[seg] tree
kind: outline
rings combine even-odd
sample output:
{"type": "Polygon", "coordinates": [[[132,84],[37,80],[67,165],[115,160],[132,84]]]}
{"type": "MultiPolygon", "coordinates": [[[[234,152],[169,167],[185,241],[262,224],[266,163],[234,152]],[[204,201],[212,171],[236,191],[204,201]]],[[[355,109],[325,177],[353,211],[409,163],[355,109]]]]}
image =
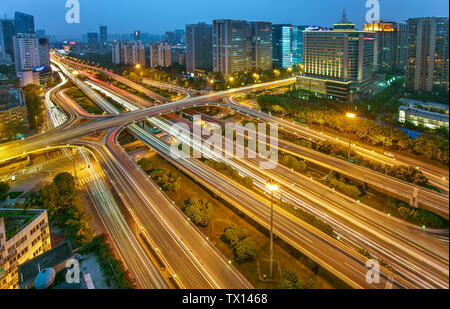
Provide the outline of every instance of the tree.
{"type": "Polygon", "coordinates": [[[185,206],[182,211],[189,217],[194,224],[205,227],[209,225],[212,221],[214,213],[213,206],[208,200],[201,200],[190,198],[185,201],[185,206]]]}
{"type": "Polygon", "coordinates": [[[296,272],[289,270],[283,270],[281,274],[280,281],[278,287],[281,289],[303,289],[304,287],[303,280],[301,280],[298,276],[296,272]]]}
{"type": "Polygon", "coordinates": [[[256,243],[249,237],[248,237],[240,241],[234,246],[233,250],[235,257],[236,261],[239,263],[244,263],[249,261],[253,261],[256,255],[256,243]]]}
{"type": "Polygon", "coordinates": [[[0,197],[4,195],[9,192],[10,188],[10,187],[9,183],[5,182],[0,182],[0,197]]]}
{"type": "Polygon", "coordinates": [[[138,161],[138,165],[145,171],[147,172],[153,169],[153,164],[152,160],[151,160],[147,158],[144,158],[138,161]]]}
{"type": "Polygon", "coordinates": [[[245,230],[233,223],[224,229],[224,232],[221,237],[222,241],[223,241],[231,246],[229,247],[233,247],[239,242],[247,237],[247,234],[245,230]]]}
{"type": "Polygon", "coordinates": [[[58,226],[66,230],[73,239],[80,245],[84,244],[92,240],[95,235],[95,233],[91,227],[91,220],[84,206],[81,202],[81,192],[76,188],[74,179],[70,173],[59,173],[54,179],[52,183],[41,188],[39,196],[38,202],[43,208],[47,209],[50,219],[54,221],[58,226]]]}

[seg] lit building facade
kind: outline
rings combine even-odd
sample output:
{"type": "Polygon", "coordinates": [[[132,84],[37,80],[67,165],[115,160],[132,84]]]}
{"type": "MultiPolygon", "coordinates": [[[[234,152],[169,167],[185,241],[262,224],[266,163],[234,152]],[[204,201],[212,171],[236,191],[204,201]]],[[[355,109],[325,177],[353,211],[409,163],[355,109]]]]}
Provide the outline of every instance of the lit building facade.
{"type": "Polygon", "coordinates": [[[221,73],[227,77],[237,73],[253,70],[266,70],[272,68],[272,24],[267,22],[250,22],[239,20],[233,20],[226,19],[222,20],[213,20],[213,71],[221,73]]]}
{"type": "Polygon", "coordinates": [[[37,35],[33,34],[19,34],[13,37],[14,54],[16,74],[21,80],[23,87],[27,84],[24,74],[31,75],[38,73],[40,77],[40,82],[44,82],[50,78],[51,71],[50,64],[49,41],[47,38],[41,38],[37,35]]]}
{"type": "Polygon", "coordinates": [[[24,128],[28,126],[27,115],[27,110],[23,96],[23,93],[18,89],[12,86],[6,87],[0,87],[0,141],[6,140],[9,136],[8,135],[8,127],[14,127],[18,124],[23,124],[24,128]]]}
{"type": "Polygon", "coordinates": [[[51,244],[47,212],[46,210],[26,209],[0,209],[0,289],[15,289],[19,288],[18,281],[18,265],[22,264],[31,259],[51,249],[51,244]]]}
{"type": "Polygon", "coordinates": [[[155,43],[150,44],[150,64],[151,68],[155,68],[159,66],[162,67],[167,67],[171,65],[172,63],[172,53],[171,55],[172,49],[171,45],[167,42],[159,42],[155,43]]]}
{"type": "Polygon", "coordinates": [[[365,99],[372,94],[373,90],[374,55],[375,41],[374,32],[360,31],[355,30],[355,26],[347,20],[344,12],[342,20],[334,26],[333,30],[323,31],[304,31],[304,69],[305,77],[310,77],[347,83],[351,82],[350,96],[346,100],[352,101],[354,99],[365,99]]]}
{"type": "Polygon", "coordinates": [[[287,68],[292,66],[293,60],[292,46],[293,34],[293,26],[289,24],[283,24],[279,25],[272,25],[273,49],[273,66],[277,68],[287,68]]]}
{"type": "Polygon", "coordinates": [[[144,43],[140,42],[132,42],[114,41],[112,47],[112,63],[117,64],[133,65],[140,64],[145,66],[146,62],[145,59],[145,47],[144,43]]]}
{"type": "Polygon", "coordinates": [[[374,32],[375,36],[375,49],[374,64],[376,69],[382,71],[391,71],[399,68],[398,62],[399,52],[398,48],[399,44],[399,25],[394,22],[384,22],[380,21],[375,23],[365,24],[364,27],[364,31],[374,32]]]}
{"type": "Polygon", "coordinates": [[[449,84],[449,17],[440,18],[436,17],[424,17],[422,18],[414,18],[408,20],[408,42],[407,59],[406,86],[409,91],[422,91],[431,92],[435,88],[449,90],[449,84]]]}
{"type": "Polygon", "coordinates": [[[2,60],[6,61],[10,61],[13,59],[14,55],[13,42],[13,38],[15,34],[15,29],[13,20],[0,20],[0,61],[2,60]]]}

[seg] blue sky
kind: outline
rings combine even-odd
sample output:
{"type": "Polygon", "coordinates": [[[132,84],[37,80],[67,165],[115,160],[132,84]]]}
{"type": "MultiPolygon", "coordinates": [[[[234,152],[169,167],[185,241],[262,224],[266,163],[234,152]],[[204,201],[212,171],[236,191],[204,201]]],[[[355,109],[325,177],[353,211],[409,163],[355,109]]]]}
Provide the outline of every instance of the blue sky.
{"type": "MultiPolygon", "coordinates": [[[[330,26],[339,19],[343,8],[347,10],[348,18],[360,28],[364,22],[367,9],[365,8],[366,0],[323,0],[319,1],[301,0],[203,0],[79,0],[81,11],[81,24],[66,24],[65,15],[68,9],[64,7],[66,0],[0,0],[0,13],[2,17],[6,14],[10,18],[16,10],[35,15],[36,29],[45,29],[48,34],[64,35],[62,34],[80,35],[90,31],[98,31],[99,24],[108,25],[108,33],[130,33],[135,30],[140,30],[144,32],[160,34],[167,30],[182,29],[186,23],[195,23],[199,21],[210,22],[214,19],[226,18],[265,21],[276,23],[311,24],[326,26],[330,26]]],[[[381,9],[381,19],[388,21],[402,21],[410,17],[427,16],[448,16],[449,5],[447,0],[379,0],[381,9]]]]}

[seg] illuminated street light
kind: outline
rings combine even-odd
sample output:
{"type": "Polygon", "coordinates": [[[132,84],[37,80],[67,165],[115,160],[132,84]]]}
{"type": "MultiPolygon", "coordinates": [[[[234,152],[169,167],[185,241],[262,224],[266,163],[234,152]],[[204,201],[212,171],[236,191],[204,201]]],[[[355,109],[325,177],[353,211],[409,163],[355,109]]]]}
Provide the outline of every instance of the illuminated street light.
{"type": "Polygon", "coordinates": [[[231,77],[229,77],[229,81],[231,82],[235,80],[234,79],[231,75],[231,77]]]}
{"type": "Polygon", "coordinates": [[[273,270],[273,202],[274,192],[279,190],[279,185],[275,182],[273,180],[269,180],[266,184],[267,189],[271,192],[271,208],[270,229],[270,278],[272,278],[273,270]]]}
{"type": "MultiPolygon", "coordinates": [[[[350,162],[351,158],[351,133],[349,129],[348,131],[349,140],[348,155],[348,159],[350,162]]],[[[346,115],[347,118],[352,119],[356,118],[356,114],[348,112],[346,115]]]]}
{"type": "Polygon", "coordinates": [[[138,69],[142,68],[141,67],[141,65],[140,64],[136,64],[135,68],[136,67],[138,69]]]}

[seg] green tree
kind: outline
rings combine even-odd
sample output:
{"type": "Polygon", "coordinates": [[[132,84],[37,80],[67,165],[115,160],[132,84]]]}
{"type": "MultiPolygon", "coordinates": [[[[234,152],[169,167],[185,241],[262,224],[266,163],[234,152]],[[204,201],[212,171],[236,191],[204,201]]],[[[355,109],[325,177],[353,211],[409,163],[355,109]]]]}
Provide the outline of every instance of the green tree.
{"type": "Polygon", "coordinates": [[[278,288],[283,289],[303,289],[304,287],[303,280],[299,278],[297,273],[293,271],[284,269],[282,272],[278,286],[278,288]]]}
{"type": "Polygon", "coordinates": [[[235,258],[238,263],[244,263],[249,261],[253,261],[256,255],[256,244],[252,238],[248,237],[240,241],[234,246],[233,250],[235,258]]]}
{"type": "Polygon", "coordinates": [[[247,237],[247,235],[246,231],[237,225],[233,223],[224,229],[224,233],[222,234],[221,239],[231,247],[233,247],[239,242],[247,237]]]}
{"type": "Polygon", "coordinates": [[[185,206],[182,211],[191,219],[191,221],[197,225],[205,227],[209,225],[212,221],[214,214],[213,205],[207,200],[201,200],[190,198],[185,201],[185,206]]]}
{"type": "Polygon", "coordinates": [[[0,182],[0,197],[4,195],[9,192],[10,188],[10,187],[9,183],[5,182],[0,182]]]}

